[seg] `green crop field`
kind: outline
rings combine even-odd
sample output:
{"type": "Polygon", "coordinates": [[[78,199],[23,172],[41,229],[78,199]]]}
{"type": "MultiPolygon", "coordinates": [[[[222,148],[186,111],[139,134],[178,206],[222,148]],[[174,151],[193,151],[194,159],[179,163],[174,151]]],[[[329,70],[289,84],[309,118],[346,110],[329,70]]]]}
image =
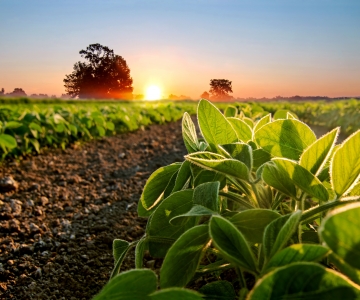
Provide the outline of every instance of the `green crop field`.
{"type": "Polygon", "coordinates": [[[341,144],[336,145],[339,128],[334,129],[318,139],[309,126],[297,119],[296,114],[280,109],[273,116],[260,108],[253,106],[244,106],[244,111],[237,109],[237,104],[227,107],[223,114],[208,100],[200,100],[197,112],[198,125],[203,136],[199,138],[189,114],[185,114],[182,121],[183,139],[188,152],[183,162],[161,167],[150,176],[144,188],[138,204],[138,215],[148,218],[145,235],[137,241],[114,240],[113,249],[115,264],[110,281],[94,299],[222,299],[304,299],[316,297],[320,299],[360,299],[360,257],[358,249],[360,242],[360,190],[359,186],[360,168],[360,129],[353,134],[341,144]],[[158,286],[156,274],[151,270],[143,268],[143,258],[146,249],[153,258],[163,258],[158,286]],[[121,273],[120,268],[130,248],[135,248],[135,269],[121,273]],[[210,282],[196,291],[190,289],[199,278],[210,278],[210,282]]]}
{"type": "MultiPolygon", "coordinates": [[[[38,152],[45,147],[59,147],[64,148],[68,145],[77,141],[86,140],[124,132],[136,130],[142,126],[153,124],[160,124],[171,121],[179,120],[184,112],[191,114],[196,114],[196,102],[188,101],[175,102],[167,101],[146,102],[90,101],[34,100],[23,98],[8,99],[2,97],[0,108],[0,154],[3,159],[8,156],[19,156],[38,152]]],[[[303,121],[309,125],[319,125],[330,129],[339,126],[344,133],[349,134],[360,128],[360,120],[358,116],[360,109],[360,102],[355,100],[326,103],[318,102],[292,103],[288,102],[266,103],[231,103],[231,106],[236,107],[243,115],[245,121],[251,128],[255,121],[269,113],[286,116],[286,110],[294,113],[303,121]]],[[[224,111],[228,103],[216,103],[217,107],[224,111]]]]}

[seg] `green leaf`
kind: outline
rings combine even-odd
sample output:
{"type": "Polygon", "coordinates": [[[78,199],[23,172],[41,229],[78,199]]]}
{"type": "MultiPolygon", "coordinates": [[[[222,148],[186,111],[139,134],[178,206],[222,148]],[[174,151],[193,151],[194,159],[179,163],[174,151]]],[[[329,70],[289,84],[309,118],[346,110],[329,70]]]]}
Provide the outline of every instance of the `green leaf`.
{"type": "Polygon", "coordinates": [[[191,163],[187,161],[184,161],[181,166],[177,174],[177,175],[174,187],[172,191],[172,193],[178,191],[183,190],[181,189],[187,188],[188,182],[191,176],[191,167],[190,169],[191,163]]]}
{"type": "Polygon", "coordinates": [[[264,299],[269,300],[292,300],[296,299],[317,300],[321,299],[332,300],[345,299],[347,300],[358,299],[359,295],[359,287],[352,283],[345,277],[331,269],[327,269],[317,264],[309,262],[299,262],[275,270],[269,273],[257,282],[254,288],[248,296],[247,300],[260,300],[264,299]]]}
{"type": "Polygon", "coordinates": [[[166,199],[172,192],[175,186],[176,179],[177,177],[178,171],[174,173],[171,177],[168,183],[168,184],[165,189],[163,195],[163,199],[166,199]]]}
{"type": "Polygon", "coordinates": [[[190,116],[186,111],[183,116],[182,123],[182,134],[185,146],[186,146],[188,153],[190,153],[195,152],[199,150],[199,143],[196,132],[195,126],[190,116]]]}
{"type": "Polygon", "coordinates": [[[360,130],[358,130],[343,142],[337,150],[334,155],[330,166],[331,182],[334,190],[338,197],[348,194],[359,180],[360,176],[360,130]]]}
{"type": "MultiPolygon", "coordinates": [[[[141,202],[143,209],[149,210],[156,206],[161,200],[164,191],[168,184],[168,182],[172,175],[180,168],[180,164],[172,164],[167,166],[157,169],[149,178],[146,183],[142,194],[139,203],[141,202]]],[[[140,205],[138,207],[138,212],[139,216],[148,216],[143,211],[139,211],[140,205]]]]}
{"type": "Polygon", "coordinates": [[[101,137],[105,136],[106,132],[105,128],[103,126],[97,125],[96,124],[96,128],[100,137],[101,137]]]}
{"type": "Polygon", "coordinates": [[[236,294],[234,288],[230,282],[224,280],[220,280],[218,281],[212,282],[207,284],[203,286],[199,289],[199,292],[203,294],[205,299],[210,300],[232,300],[236,299],[236,294]]]}
{"type": "MultiPolygon", "coordinates": [[[[201,170],[197,175],[194,181],[194,187],[206,182],[213,182],[217,181],[221,182],[220,190],[221,189],[224,187],[225,183],[226,180],[224,175],[217,172],[201,169],[201,170]]],[[[193,166],[197,167],[198,166],[192,165],[193,166]]]]}
{"type": "Polygon", "coordinates": [[[319,229],[319,233],[321,237],[332,251],[350,265],[360,270],[360,249],[360,203],[353,203],[332,211],[327,216],[323,221],[319,229]]]}
{"type": "Polygon", "coordinates": [[[351,191],[349,195],[350,196],[360,196],[360,182],[358,182],[351,191]]]}
{"type": "Polygon", "coordinates": [[[276,159],[271,160],[282,173],[287,173],[287,174],[294,184],[307,193],[312,196],[323,201],[328,201],[329,197],[328,191],[318,178],[311,173],[307,170],[295,162],[287,159],[276,158],[276,159]]]}
{"type": "Polygon", "coordinates": [[[220,149],[224,149],[226,153],[227,153],[233,158],[242,162],[248,167],[249,171],[253,170],[252,169],[252,160],[253,162],[252,153],[252,149],[248,144],[240,143],[232,143],[234,144],[219,145],[220,149]]]}
{"type": "MultiPolygon", "coordinates": [[[[236,133],[239,140],[243,142],[246,142],[252,140],[252,130],[250,126],[244,121],[238,118],[228,118],[229,123],[230,122],[234,129],[236,133]]],[[[221,143],[224,144],[228,144],[226,143],[221,143]]]]}
{"type": "Polygon", "coordinates": [[[229,221],[221,217],[217,216],[212,216],[210,223],[210,235],[212,239],[215,246],[226,259],[238,266],[250,271],[257,272],[257,263],[253,254],[245,238],[239,230],[229,221]]]}
{"type": "Polygon", "coordinates": [[[269,162],[264,165],[262,173],[262,178],[268,185],[293,198],[296,198],[296,188],[293,182],[286,172],[281,168],[280,168],[273,162],[269,162]]]}
{"type": "Polygon", "coordinates": [[[0,134],[0,146],[3,148],[8,149],[12,149],[17,147],[17,143],[16,139],[12,136],[7,134],[0,134]]]}
{"type": "Polygon", "coordinates": [[[206,216],[210,216],[216,214],[217,214],[217,212],[210,209],[201,205],[194,205],[189,211],[181,215],[176,216],[170,220],[170,224],[176,226],[178,226],[185,223],[183,222],[189,219],[187,218],[199,217],[206,216]]]}
{"type": "Polygon", "coordinates": [[[267,162],[271,160],[271,155],[267,152],[262,149],[255,149],[257,150],[253,150],[252,154],[253,160],[253,166],[256,170],[257,169],[262,165],[267,162]]]}
{"type": "Polygon", "coordinates": [[[119,273],[122,263],[127,253],[133,245],[131,244],[126,241],[119,239],[115,239],[113,242],[113,254],[115,265],[110,278],[112,278],[119,273]]]}
{"type": "Polygon", "coordinates": [[[309,146],[316,141],[316,137],[312,130],[305,124],[297,120],[291,120],[278,120],[263,126],[255,133],[255,139],[258,145],[274,156],[287,158],[295,160],[298,160],[303,151],[309,146]]]}
{"type": "Polygon", "coordinates": [[[14,121],[10,121],[5,124],[5,128],[10,129],[15,129],[22,126],[22,123],[14,121]]]}
{"type": "Polygon", "coordinates": [[[240,212],[233,216],[229,221],[236,226],[249,242],[254,243],[261,243],[263,238],[263,234],[266,226],[271,222],[276,219],[280,217],[281,215],[275,211],[263,209],[252,209],[240,212]]]}
{"type": "Polygon", "coordinates": [[[210,102],[204,99],[199,101],[198,110],[198,120],[200,129],[203,136],[206,141],[210,146],[213,151],[217,152],[217,145],[222,144],[226,144],[236,142],[239,140],[233,128],[229,122],[215,106],[210,102]]]}
{"type": "MultiPolygon", "coordinates": [[[[275,119],[273,120],[283,119],[287,119],[287,118],[289,111],[287,110],[280,110],[282,109],[278,110],[275,113],[273,118],[275,119]]],[[[294,115],[294,114],[290,112],[290,113],[294,115]]]]}
{"type": "Polygon", "coordinates": [[[153,271],[146,269],[136,269],[127,271],[120,274],[115,277],[106,284],[100,292],[93,300],[142,300],[151,299],[148,295],[156,291],[157,283],[157,279],[155,274],[153,271]]]}
{"type": "Polygon", "coordinates": [[[198,166],[211,171],[215,171],[223,174],[245,180],[249,180],[249,171],[245,164],[237,160],[233,159],[228,159],[221,155],[209,152],[196,152],[198,153],[193,153],[185,156],[185,159],[198,166]]]}
{"type": "Polygon", "coordinates": [[[265,229],[263,239],[263,247],[265,256],[267,261],[271,258],[278,252],[284,248],[291,237],[295,232],[299,223],[301,216],[301,212],[300,210],[291,214],[280,217],[271,222],[265,229]]]}
{"type": "MultiPolygon", "coordinates": [[[[156,209],[148,223],[147,228],[147,235],[150,237],[159,237],[168,238],[174,240],[176,239],[188,229],[195,225],[195,220],[192,222],[187,222],[181,225],[183,226],[173,226],[168,222],[176,216],[184,214],[190,210],[193,204],[193,190],[182,190],[184,191],[175,192],[163,201],[156,209]]],[[[171,244],[169,243],[157,242],[156,240],[150,239],[149,244],[149,250],[152,256],[157,257],[164,257],[171,244]]]]}
{"type": "Polygon", "coordinates": [[[266,124],[271,122],[271,114],[267,114],[267,115],[261,118],[255,125],[253,131],[254,133],[263,126],[266,125],[266,124]]]}
{"type": "Polygon", "coordinates": [[[325,164],[329,158],[335,143],[337,137],[339,132],[339,127],[333,130],[320,138],[306,149],[302,154],[300,158],[299,164],[313,174],[317,176],[321,171],[325,164]]]}
{"type": "Polygon", "coordinates": [[[328,248],[319,245],[303,244],[294,244],[282,250],[274,255],[270,260],[265,267],[262,272],[264,274],[270,271],[271,269],[288,265],[289,264],[297,262],[317,262],[324,258],[329,252],[328,248]]]}
{"type": "Polygon", "coordinates": [[[160,290],[150,295],[150,299],[153,300],[203,300],[202,296],[198,293],[195,291],[187,289],[179,288],[168,288],[166,289],[160,290]]]}
{"type": "Polygon", "coordinates": [[[29,139],[31,144],[32,144],[35,149],[37,153],[40,153],[40,142],[39,144],[38,140],[32,138],[30,139],[29,139]]]}
{"type": "Polygon", "coordinates": [[[215,212],[219,212],[219,204],[218,200],[219,192],[220,182],[207,182],[209,183],[204,183],[198,186],[194,189],[193,199],[193,203],[199,205],[206,207],[215,212]]]}
{"type": "Polygon", "coordinates": [[[114,131],[115,130],[115,126],[113,122],[109,121],[107,122],[106,123],[106,128],[111,131],[114,131]]]}
{"type": "Polygon", "coordinates": [[[192,228],[187,231],[176,240],[167,253],[160,271],[160,284],[161,288],[174,287],[184,287],[191,279],[195,273],[204,252],[210,240],[209,235],[209,230],[207,225],[200,225],[192,228]]]}
{"type": "Polygon", "coordinates": [[[224,113],[225,117],[236,117],[237,113],[237,108],[235,106],[229,105],[228,105],[225,110],[224,113]]]}

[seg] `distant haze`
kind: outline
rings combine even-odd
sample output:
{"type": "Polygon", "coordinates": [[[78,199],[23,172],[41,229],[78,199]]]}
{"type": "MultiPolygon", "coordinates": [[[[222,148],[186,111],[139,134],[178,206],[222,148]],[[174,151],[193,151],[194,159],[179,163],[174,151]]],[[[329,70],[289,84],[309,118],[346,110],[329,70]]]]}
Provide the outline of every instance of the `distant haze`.
{"type": "Polygon", "coordinates": [[[78,52],[94,42],[108,46],[128,62],[134,82],[134,94],[143,94],[149,85],[159,86],[164,94],[188,95],[195,99],[209,89],[210,78],[222,78],[231,80],[235,97],[265,97],[301,95],[360,96],[360,0],[299,0],[247,1],[235,0],[156,0],[75,0],[50,1],[46,0],[0,0],[0,87],[10,93],[15,87],[23,88],[28,95],[41,93],[62,95],[65,91],[63,85],[64,75],[72,72],[73,64],[81,59],[78,52]]]}

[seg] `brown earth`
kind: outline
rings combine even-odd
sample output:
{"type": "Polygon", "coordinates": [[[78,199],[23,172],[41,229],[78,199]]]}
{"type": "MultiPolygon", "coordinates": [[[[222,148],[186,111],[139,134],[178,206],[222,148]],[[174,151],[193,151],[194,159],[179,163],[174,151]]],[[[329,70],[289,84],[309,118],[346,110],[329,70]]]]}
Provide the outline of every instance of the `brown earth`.
{"type": "MultiPolygon", "coordinates": [[[[60,150],[49,150],[41,155],[28,158],[18,162],[8,162],[0,166],[0,178],[12,177],[16,182],[11,182],[11,178],[0,182],[0,244],[0,299],[90,299],[107,283],[114,264],[112,253],[112,240],[117,238],[133,241],[139,239],[144,233],[146,219],[137,217],[137,203],[146,180],[153,171],[162,166],[178,161],[183,161],[183,156],[186,152],[182,139],[180,122],[163,125],[155,125],[136,132],[105,138],[88,143],[74,149],[60,150]]],[[[157,268],[161,262],[147,258],[146,267],[157,268]]],[[[131,255],[125,262],[122,269],[129,269],[135,267],[131,255]]],[[[317,136],[323,135],[322,128],[316,128],[317,136]]]]}
{"type": "MultiPolygon", "coordinates": [[[[183,145],[180,122],[163,125],[155,125],[136,132],[105,138],[84,144],[80,149],[50,150],[43,154],[17,162],[8,162],[0,167],[0,178],[11,176],[18,184],[17,189],[11,181],[0,186],[3,191],[0,196],[0,299],[90,299],[107,283],[114,264],[112,253],[112,240],[117,238],[133,241],[139,239],[144,233],[146,219],[137,217],[137,202],[147,179],[151,173],[160,167],[178,161],[182,161],[186,150],[183,145]],[[6,192],[6,188],[15,190],[6,192]]],[[[134,268],[133,260],[128,259],[122,269],[134,268]]],[[[149,266],[153,265],[156,261],[149,261],[149,266]]]]}

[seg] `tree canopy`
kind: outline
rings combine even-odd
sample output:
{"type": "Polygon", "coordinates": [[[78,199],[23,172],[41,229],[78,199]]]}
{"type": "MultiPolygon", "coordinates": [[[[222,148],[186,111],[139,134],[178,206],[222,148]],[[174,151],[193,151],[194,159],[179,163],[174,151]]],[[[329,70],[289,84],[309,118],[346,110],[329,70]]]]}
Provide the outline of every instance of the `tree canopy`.
{"type": "Polygon", "coordinates": [[[211,79],[210,82],[210,89],[211,99],[216,100],[229,100],[233,98],[229,93],[232,93],[232,82],[226,79],[211,79]]]}
{"type": "Polygon", "coordinates": [[[101,98],[128,99],[132,99],[132,95],[133,89],[132,85],[133,81],[130,75],[130,70],[124,58],[114,53],[114,51],[105,46],[103,46],[98,43],[89,45],[86,50],[82,50],[78,53],[87,61],[85,62],[78,61],[74,65],[72,74],[65,75],[64,84],[67,94],[73,98],[101,98]]]}

